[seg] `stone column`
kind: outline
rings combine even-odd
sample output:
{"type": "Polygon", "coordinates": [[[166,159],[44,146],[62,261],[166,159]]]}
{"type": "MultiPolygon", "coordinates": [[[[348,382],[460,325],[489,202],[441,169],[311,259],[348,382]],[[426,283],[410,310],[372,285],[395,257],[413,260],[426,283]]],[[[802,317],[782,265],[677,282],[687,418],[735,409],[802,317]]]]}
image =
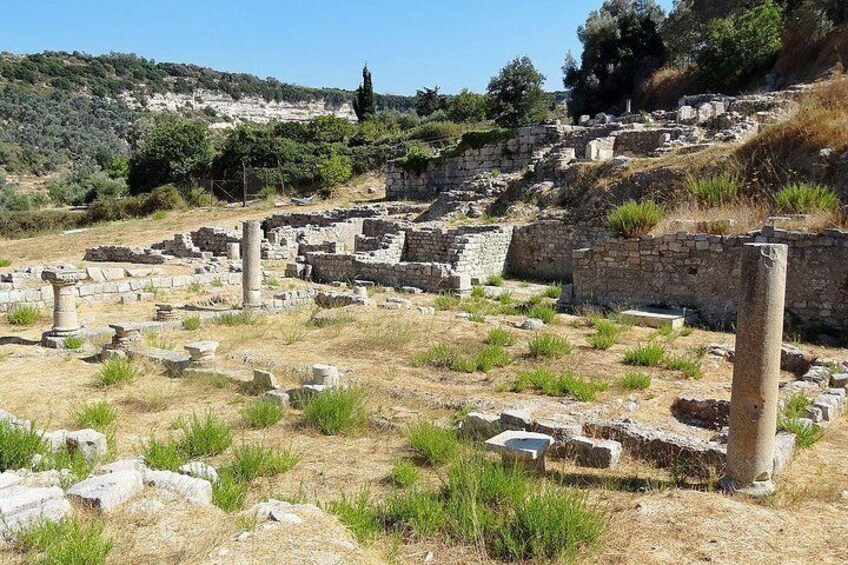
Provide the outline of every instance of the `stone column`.
{"type": "Polygon", "coordinates": [[[241,260],[240,242],[227,242],[227,258],[230,260],[241,260]]]}
{"type": "Polygon", "coordinates": [[[740,291],[737,322],[736,345],[731,397],[726,475],[720,482],[725,489],[759,496],[773,491],[772,473],[778,404],[778,394],[788,247],[782,244],[766,244],[752,243],[742,247],[740,291]]]}
{"type": "Polygon", "coordinates": [[[45,269],[42,273],[42,279],[50,283],[53,287],[54,299],[53,325],[50,335],[57,337],[65,337],[76,333],[81,329],[78,320],[76,308],[76,287],[77,283],[88,278],[85,272],[73,269],[45,269]]]}
{"type": "Polygon", "coordinates": [[[242,253],[243,305],[243,309],[256,309],[261,307],[261,286],[262,280],[261,257],[261,245],[262,233],[259,221],[252,220],[243,222],[242,253]]]}

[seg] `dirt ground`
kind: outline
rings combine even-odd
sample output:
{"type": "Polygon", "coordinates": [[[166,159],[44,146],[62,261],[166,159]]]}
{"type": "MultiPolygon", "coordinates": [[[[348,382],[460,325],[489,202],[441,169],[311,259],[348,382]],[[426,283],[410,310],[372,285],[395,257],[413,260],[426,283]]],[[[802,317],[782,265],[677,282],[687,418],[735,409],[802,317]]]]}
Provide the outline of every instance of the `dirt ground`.
{"type": "MultiPolygon", "coordinates": [[[[523,320],[521,316],[489,316],[483,324],[457,318],[455,311],[441,311],[429,316],[413,310],[390,311],[374,307],[357,307],[334,311],[341,321],[321,328],[309,324],[313,309],[266,316],[258,324],[229,327],[206,322],[196,331],[172,330],[144,337],[148,345],[181,351],[184,344],[201,339],[219,341],[218,364],[249,380],[251,368],[269,368],[285,388],[297,385],[308,366],[318,362],[337,364],[347,382],[365,387],[372,416],[366,431],[352,437],[325,436],[304,425],[300,411],[290,408],[282,421],[263,430],[247,429],[240,411],[253,397],[235,384],[200,378],[169,378],[155,366],[146,366],[142,377],[129,384],[103,389],[94,384],[99,365],[87,354],[48,351],[32,345],[49,325],[47,313],[39,325],[25,329],[0,321],[0,407],[45,429],[73,428],[73,413],[80,403],[105,398],[120,412],[113,430],[115,459],[139,454],[149,436],[164,439],[174,434],[173,421],[209,410],[234,427],[234,444],[253,443],[294,449],[301,461],[290,472],[252,483],[246,507],[271,497],[321,504],[368,487],[375,501],[386,497],[392,489],[387,479],[395,460],[411,454],[403,433],[405,425],[422,419],[448,424],[463,405],[494,412],[510,408],[528,408],[537,417],[571,414],[581,417],[624,418],[707,439],[714,433],[684,425],[670,415],[671,403],[680,392],[691,391],[715,398],[729,398],[732,364],[702,356],[703,378],[687,380],[680,372],[661,368],[642,369],[653,377],[650,388],[636,392],[622,389],[617,382],[630,368],[622,363],[626,349],[652,338],[665,344],[669,352],[699,357],[709,343],[733,344],[733,335],[696,329],[690,335],[665,337],[648,328],[631,327],[606,351],[593,350],[586,340],[593,330],[579,317],[562,315],[544,331],[567,338],[575,349],[558,360],[537,361],[528,355],[529,332],[511,328],[518,342],[507,348],[514,361],[509,366],[470,374],[412,364],[413,356],[439,343],[480,349],[489,330],[523,320]],[[541,366],[605,380],[610,386],[592,403],[508,390],[520,372],[541,366]]],[[[676,487],[667,473],[627,457],[617,469],[588,470],[564,461],[549,461],[549,468],[565,480],[586,489],[611,519],[600,548],[580,558],[593,563],[848,563],[848,417],[827,428],[824,438],[810,449],[800,450],[771,498],[756,501],[715,492],[708,482],[676,487]]],[[[237,514],[227,514],[215,508],[199,510],[170,499],[162,502],[170,510],[154,518],[144,518],[137,498],[131,506],[105,519],[107,533],[116,540],[110,563],[198,563],[228,544],[243,527],[237,514]]],[[[57,246],[57,235],[0,244],[0,255],[13,256],[16,265],[51,260],[78,260],[85,247],[98,243],[145,243],[201,225],[222,225],[245,217],[243,210],[173,213],[164,220],[108,225],[63,237],[57,246]]],[[[398,540],[384,535],[370,547],[350,549],[345,562],[423,563],[431,551],[433,563],[489,563],[488,558],[475,547],[448,545],[438,540],[398,540]]],[[[80,317],[88,328],[105,327],[109,322],[153,319],[153,302],[81,304],[80,317]]],[[[218,288],[159,294],[154,301],[187,304],[202,301],[218,288]]],[[[803,349],[828,357],[848,359],[848,351],[801,344],[803,349]]],[[[545,287],[508,280],[515,297],[535,294],[545,287]]],[[[264,289],[266,295],[305,283],[285,279],[277,272],[281,287],[264,289]]],[[[23,556],[0,548],[0,562],[21,562],[23,556]]],[[[407,295],[418,305],[433,306],[434,295],[407,295]]],[[[205,460],[217,467],[229,461],[230,451],[205,460]]],[[[371,295],[379,303],[395,293],[379,288],[371,295]]],[[[439,473],[424,469],[426,481],[438,485],[439,473]]],[[[249,210],[252,217],[267,216],[269,209],[249,210]]],[[[238,303],[237,289],[220,289],[238,303]]],[[[260,552],[253,563],[270,558],[260,552]]]]}

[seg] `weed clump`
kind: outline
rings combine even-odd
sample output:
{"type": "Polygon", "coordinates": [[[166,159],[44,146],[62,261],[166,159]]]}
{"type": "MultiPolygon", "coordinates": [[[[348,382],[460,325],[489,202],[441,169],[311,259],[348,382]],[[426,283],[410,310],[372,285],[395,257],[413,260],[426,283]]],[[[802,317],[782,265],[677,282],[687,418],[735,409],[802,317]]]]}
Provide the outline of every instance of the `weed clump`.
{"type": "Polygon", "coordinates": [[[625,353],[624,362],[629,365],[640,366],[658,366],[663,360],[666,354],[666,348],[658,343],[648,342],[650,343],[639,344],[629,349],[625,353]]]}
{"type": "Polygon", "coordinates": [[[649,200],[638,202],[632,200],[619,206],[608,215],[608,223],[613,232],[621,237],[632,238],[647,234],[663,219],[663,209],[654,202],[649,200]]]}
{"type": "Polygon", "coordinates": [[[12,308],[8,311],[6,316],[8,323],[12,325],[29,326],[35,325],[41,319],[41,312],[37,307],[28,305],[20,305],[12,308]]]}
{"type": "Polygon", "coordinates": [[[327,435],[342,435],[354,433],[362,428],[367,421],[369,414],[365,390],[361,388],[351,388],[347,389],[335,388],[312,396],[304,401],[303,408],[303,416],[306,423],[327,435]]]}
{"type": "Polygon", "coordinates": [[[131,382],[140,376],[140,371],[131,359],[120,357],[112,357],[105,362],[97,376],[97,382],[99,386],[104,387],[112,386],[120,383],[131,382]]]}
{"type": "Polygon", "coordinates": [[[443,464],[454,458],[458,449],[458,441],[454,430],[443,428],[429,422],[422,421],[409,427],[406,433],[412,448],[421,459],[428,464],[434,466],[443,464]]]}
{"type": "Polygon", "coordinates": [[[568,354],[572,351],[572,345],[564,338],[551,334],[538,334],[529,341],[528,345],[531,356],[536,357],[558,358],[568,354]]]}

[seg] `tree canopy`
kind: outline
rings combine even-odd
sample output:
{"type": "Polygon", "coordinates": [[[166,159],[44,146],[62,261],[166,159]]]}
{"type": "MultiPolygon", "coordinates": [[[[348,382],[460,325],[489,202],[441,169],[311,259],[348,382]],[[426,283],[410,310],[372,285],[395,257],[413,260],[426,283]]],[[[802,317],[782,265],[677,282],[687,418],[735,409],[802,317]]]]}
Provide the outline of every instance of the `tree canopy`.
{"type": "Polygon", "coordinates": [[[491,79],[487,87],[488,99],[487,113],[497,124],[503,127],[516,127],[544,120],[548,113],[548,97],[541,87],[546,77],[536,69],[527,56],[513,59],[502,69],[499,74],[491,79]]]}

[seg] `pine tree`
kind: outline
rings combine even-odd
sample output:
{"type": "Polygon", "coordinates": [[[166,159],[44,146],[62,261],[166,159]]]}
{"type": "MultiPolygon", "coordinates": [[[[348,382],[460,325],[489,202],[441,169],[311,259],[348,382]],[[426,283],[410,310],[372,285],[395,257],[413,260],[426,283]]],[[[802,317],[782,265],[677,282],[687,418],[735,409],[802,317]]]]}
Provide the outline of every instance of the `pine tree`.
{"type": "Polygon", "coordinates": [[[363,78],[363,83],[356,89],[356,97],[353,103],[354,110],[359,121],[362,122],[375,115],[375,107],[374,94],[371,73],[366,64],[363,68],[362,74],[363,78]]]}

